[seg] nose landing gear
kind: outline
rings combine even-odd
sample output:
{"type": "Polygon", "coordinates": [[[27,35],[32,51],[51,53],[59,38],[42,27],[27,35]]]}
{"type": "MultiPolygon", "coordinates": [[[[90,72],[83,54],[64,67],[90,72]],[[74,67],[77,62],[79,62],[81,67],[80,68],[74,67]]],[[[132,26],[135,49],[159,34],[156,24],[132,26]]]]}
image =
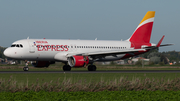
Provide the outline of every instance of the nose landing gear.
{"type": "Polygon", "coordinates": [[[24,67],[23,69],[24,71],[28,71],[30,69],[28,67],[24,67]]]}
{"type": "Polygon", "coordinates": [[[25,65],[26,65],[23,69],[24,71],[28,71],[29,70],[28,65],[29,61],[25,61],[25,65]]]}

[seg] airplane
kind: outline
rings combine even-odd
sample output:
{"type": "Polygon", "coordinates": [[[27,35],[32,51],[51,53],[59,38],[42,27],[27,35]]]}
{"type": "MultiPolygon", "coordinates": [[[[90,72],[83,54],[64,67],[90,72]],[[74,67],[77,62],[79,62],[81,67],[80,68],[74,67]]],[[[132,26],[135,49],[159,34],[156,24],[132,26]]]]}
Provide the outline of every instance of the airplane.
{"type": "MultiPolygon", "coordinates": [[[[7,57],[14,59],[33,61],[32,64],[35,67],[47,67],[51,64],[55,63],[56,62],[62,62],[66,65],[63,66],[63,70],[66,71],[70,71],[72,67],[84,67],[88,66],[87,70],[92,71],[96,71],[96,66],[92,64],[95,62],[115,61],[116,60],[124,59],[145,53],[149,51],[157,48],[163,46],[168,46],[173,44],[167,44],[161,45],[161,43],[164,38],[164,35],[157,44],[150,43],[151,33],[153,25],[155,15],[155,11],[148,11],[142,20],[139,24],[130,38],[124,41],[116,41],[96,40],[98,39],[92,40],[71,40],[49,39],[29,39],[29,38],[16,41],[9,47],[4,51],[4,55],[7,57]]],[[[24,71],[28,71],[29,69],[27,64],[23,69],[24,71]]]]}

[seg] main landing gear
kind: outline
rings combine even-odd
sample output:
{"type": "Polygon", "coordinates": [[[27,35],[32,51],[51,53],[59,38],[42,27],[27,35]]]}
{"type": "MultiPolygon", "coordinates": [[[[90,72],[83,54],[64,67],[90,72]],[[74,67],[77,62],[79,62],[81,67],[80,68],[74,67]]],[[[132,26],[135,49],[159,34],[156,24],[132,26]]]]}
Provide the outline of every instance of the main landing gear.
{"type": "Polygon", "coordinates": [[[96,66],[94,65],[89,65],[88,67],[88,71],[96,71],[96,66]]]}
{"type": "Polygon", "coordinates": [[[71,71],[71,66],[67,65],[64,65],[63,68],[64,71],[71,71]]]}
{"type": "MultiPolygon", "coordinates": [[[[94,65],[89,65],[88,67],[88,71],[96,71],[96,66],[94,65]]],[[[71,66],[67,65],[64,65],[63,68],[64,71],[71,71],[71,66]]],[[[24,68],[25,68],[25,67],[24,66],[24,68]]]]}

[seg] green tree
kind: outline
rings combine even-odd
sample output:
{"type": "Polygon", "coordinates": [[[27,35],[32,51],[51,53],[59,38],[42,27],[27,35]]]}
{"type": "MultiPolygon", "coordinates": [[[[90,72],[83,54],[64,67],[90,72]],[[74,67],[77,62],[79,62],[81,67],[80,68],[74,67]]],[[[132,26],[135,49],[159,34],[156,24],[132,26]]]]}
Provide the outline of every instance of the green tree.
{"type": "Polygon", "coordinates": [[[6,48],[0,46],[0,58],[3,58],[4,60],[5,57],[3,53],[6,48]]]}
{"type": "Polygon", "coordinates": [[[160,58],[161,57],[155,56],[154,56],[150,58],[150,61],[156,64],[158,64],[160,61],[161,63],[160,58]]]}
{"type": "Polygon", "coordinates": [[[169,63],[168,59],[165,55],[161,54],[160,61],[165,64],[169,64],[169,63]]]}
{"type": "Polygon", "coordinates": [[[140,57],[148,58],[148,55],[154,52],[158,52],[158,50],[156,49],[152,50],[151,50],[148,52],[140,55],[140,57]]]}

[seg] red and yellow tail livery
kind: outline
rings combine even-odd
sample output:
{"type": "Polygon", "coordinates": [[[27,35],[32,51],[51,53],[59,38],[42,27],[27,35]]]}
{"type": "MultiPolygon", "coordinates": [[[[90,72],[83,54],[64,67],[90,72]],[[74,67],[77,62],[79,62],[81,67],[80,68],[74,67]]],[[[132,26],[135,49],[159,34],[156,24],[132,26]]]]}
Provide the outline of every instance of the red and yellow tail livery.
{"type": "Polygon", "coordinates": [[[151,33],[153,25],[155,15],[155,11],[148,11],[138,26],[131,37],[130,37],[129,41],[135,43],[149,43],[150,41],[151,33]]]}

